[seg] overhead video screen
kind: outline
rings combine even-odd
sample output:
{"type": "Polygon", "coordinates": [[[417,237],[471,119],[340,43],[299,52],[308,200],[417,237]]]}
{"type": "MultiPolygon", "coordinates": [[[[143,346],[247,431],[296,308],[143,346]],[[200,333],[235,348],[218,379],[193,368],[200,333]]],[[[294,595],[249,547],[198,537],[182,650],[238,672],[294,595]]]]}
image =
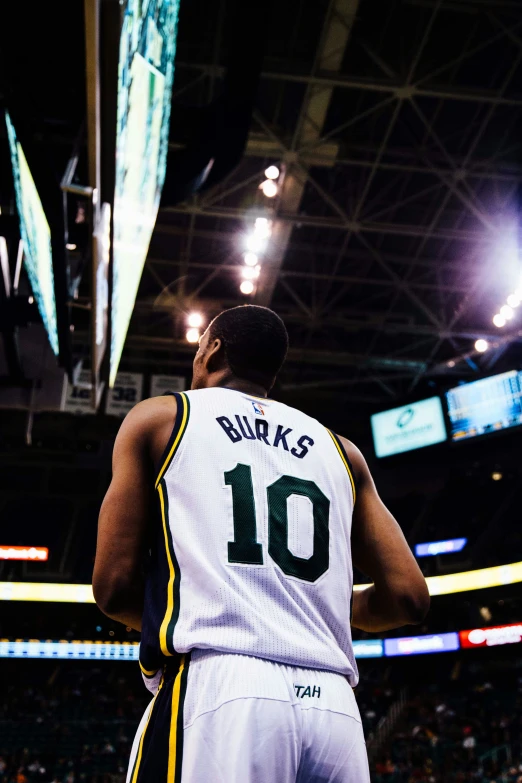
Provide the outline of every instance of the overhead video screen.
{"type": "Polygon", "coordinates": [[[16,201],[24,250],[24,263],[35,299],[53,351],[58,357],[59,347],[50,228],[39,196],[25,156],[8,113],[5,113],[15,189],[16,201]]]}
{"type": "Polygon", "coordinates": [[[436,444],[445,441],[447,437],[441,401],[438,396],[379,413],[371,416],[371,425],[375,450],[377,457],[384,457],[436,444]]]}
{"type": "Polygon", "coordinates": [[[167,154],[179,0],[129,0],[125,10],[120,42],[118,88],[115,197],[114,201],[112,318],[110,356],[110,386],[114,384],[141,276],[157,214],[165,175],[167,154]]]}
{"type": "Polygon", "coordinates": [[[446,395],[451,429],[451,440],[457,441],[513,427],[522,424],[522,373],[515,370],[461,385],[448,391],[446,395]]]}

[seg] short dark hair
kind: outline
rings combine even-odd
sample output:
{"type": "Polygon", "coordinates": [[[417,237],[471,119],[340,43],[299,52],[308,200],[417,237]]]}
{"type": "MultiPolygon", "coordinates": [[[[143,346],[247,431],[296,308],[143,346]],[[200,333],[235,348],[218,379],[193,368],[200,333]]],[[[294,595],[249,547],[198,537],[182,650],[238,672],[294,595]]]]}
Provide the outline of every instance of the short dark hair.
{"type": "Polygon", "coordinates": [[[288,348],[288,334],[283,321],[276,313],[269,308],[255,305],[242,305],[223,311],[209,325],[209,341],[219,338],[222,342],[227,363],[234,375],[239,378],[246,379],[261,385],[267,390],[271,388],[280,369],[285,360],[288,348]]]}

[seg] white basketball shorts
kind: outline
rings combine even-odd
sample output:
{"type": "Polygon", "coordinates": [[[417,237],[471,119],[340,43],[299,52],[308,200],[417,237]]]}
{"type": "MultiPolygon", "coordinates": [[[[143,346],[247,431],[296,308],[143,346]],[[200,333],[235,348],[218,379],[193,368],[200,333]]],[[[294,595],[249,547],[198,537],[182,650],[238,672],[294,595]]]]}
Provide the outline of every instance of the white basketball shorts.
{"type": "Polygon", "coordinates": [[[353,692],[345,677],[336,673],[295,667],[247,656],[194,649],[191,655],[182,657],[179,667],[166,667],[157,692],[145,712],[132,747],[127,783],[323,783],[370,783],[368,763],[360,716],[353,692]]]}

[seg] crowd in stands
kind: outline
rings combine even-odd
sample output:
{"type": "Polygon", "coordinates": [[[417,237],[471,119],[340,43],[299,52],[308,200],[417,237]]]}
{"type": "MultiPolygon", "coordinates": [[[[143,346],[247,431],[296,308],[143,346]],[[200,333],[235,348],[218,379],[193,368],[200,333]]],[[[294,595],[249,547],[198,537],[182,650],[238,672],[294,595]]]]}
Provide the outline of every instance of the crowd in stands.
{"type": "Polygon", "coordinates": [[[522,783],[522,665],[490,668],[470,663],[470,659],[462,658],[456,662],[449,681],[438,680],[426,669],[426,683],[406,686],[408,695],[401,715],[373,762],[373,783],[522,783]]]}
{"type": "Polygon", "coordinates": [[[130,750],[138,724],[150,696],[143,686],[137,666],[130,663],[100,663],[95,667],[87,663],[76,664],[64,663],[51,665],[46,662],[21,661],[9,667],[16,675],[2,677],[3,694],[0,704],[0,783],[119,783],[125,780],[130,750]]]}
{"type": "MultiPolygon", "coordinates": [[[[472,656],[421,656],[405,661],[362,661],[357,697],[368,743],[373,783],[522,783],[522,660],[489,657],[481,652],[472,656]]],[[[149,696],[133,663],[8,661],[2,667],[2,698],[0,702],[0,783],[124,783],[133,737],[149,696]]]]}

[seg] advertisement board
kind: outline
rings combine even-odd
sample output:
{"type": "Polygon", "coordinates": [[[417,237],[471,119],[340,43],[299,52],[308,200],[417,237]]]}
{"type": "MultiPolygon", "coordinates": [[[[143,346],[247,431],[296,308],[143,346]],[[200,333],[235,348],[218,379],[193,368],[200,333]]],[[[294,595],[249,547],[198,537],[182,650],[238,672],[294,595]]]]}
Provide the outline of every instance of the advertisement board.
{"type": "Polygon", "coordinates": [[[441,401],[439,397],[433,397],[418,402],[372,415],[371,424],[374,446],[377,457],[384,457],[417,449],[443,442],[447,437],[441,401]]]}
{"type": "Polygon", "coordinates": [[[454,651],[459,649],[459,638],[456,632],[438,634],[387,639],[384,640],[385,650],[385,656],[415,655],[419,654],[445,652],[448,651],[454,651]]]}
{"type": "Polygon", "coordinates": [[[516,643],[522,642],[522,624],[511,624],[508,625],[462,631],[460,633],[460,641],[463,648],[485,647],[516,643]]]}
{"type": "Polygon", "coordinates": [[[126,660],[139,660],[139,643],[84,641],[17,640],[0,639],[0,658],[28,658],[53,659],[126,660]]]}
{"type": "Polygon", "coordinates": [[[372,640],[358,640],[352,641],[354,652],[356,658],[371,658],[382,657],[384,654],[383,640],[379,639],[372,640]]]}

